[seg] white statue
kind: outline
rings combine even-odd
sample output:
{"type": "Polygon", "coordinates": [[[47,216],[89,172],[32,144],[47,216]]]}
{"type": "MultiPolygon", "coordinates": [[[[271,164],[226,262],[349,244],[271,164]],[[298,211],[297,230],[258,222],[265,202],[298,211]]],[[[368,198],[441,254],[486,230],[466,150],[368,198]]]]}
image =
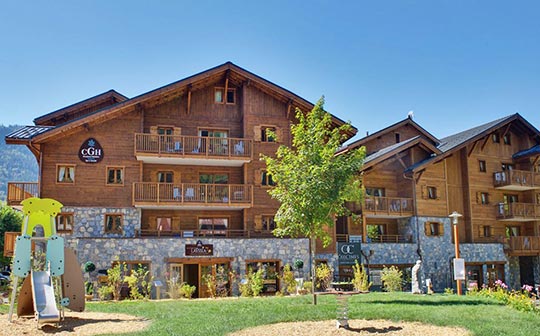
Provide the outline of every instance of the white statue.
{"type": "Polygon", "coordinates": [[[422,294],[422,292],[419,285],[419,270],[421,266],[421,260],[417,260],[415,266],[412,267],[412,277],[411,275],[412,281],[412,293],[415,294],[422,294]]]}

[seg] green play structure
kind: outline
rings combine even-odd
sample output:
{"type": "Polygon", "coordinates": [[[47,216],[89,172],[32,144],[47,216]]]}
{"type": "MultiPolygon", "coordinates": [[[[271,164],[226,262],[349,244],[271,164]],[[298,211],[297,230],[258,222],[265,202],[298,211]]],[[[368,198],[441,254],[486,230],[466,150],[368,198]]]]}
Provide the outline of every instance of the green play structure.
{"type": "Polygon", "coordinates": [[[29,198],[22,201],[24,218],[20,237],[18,235],[15,242],[15,250],[12,263],[12,273],[15,274],[8,318],[11,323],[16,299],[17,298],[17,316],[34,316],[37,324],[51,322],[58,323],[64,316],[64,307],[77,311],[84,311],[84,284],[81,270],[74,251],[64,246],[64,238],[56,234],[55,218],[63,206],[60,202],[52,199],[29,198]],[[39,258],[33,250],[40,252],[40,249],[45,251],[45,265],[39,265],[39,258]],[[36,229],[41,226],[43,230],[43,237],[35,236],[36,229]],[[20,279],[24,279],[23,284],[18,296],[17,289],[20,279]]]}

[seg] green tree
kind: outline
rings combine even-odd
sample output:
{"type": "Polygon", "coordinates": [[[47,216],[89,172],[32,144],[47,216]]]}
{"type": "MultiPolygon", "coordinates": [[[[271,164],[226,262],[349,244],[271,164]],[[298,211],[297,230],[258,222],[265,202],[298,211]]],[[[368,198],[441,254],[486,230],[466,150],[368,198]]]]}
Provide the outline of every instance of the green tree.
{"type": "Polygon", "coordinates": [[[10,259],[4,256],[3,257],[4,243],[4,236],[5,232],[21,232],[22,214],[4,203],[2,203],[0,210],[0,249],[2,256],[0,259],[0,265],[7,265],[10,263],[10,259]]]}
{"type": "Polygon", "coordinates": [[[362,196],[361,182],[358,173],[362,166],[365,155],[365,148],[352,151],[344,151],[339,155],[335,155],[341,145],[347,138],[346,134],[352,129],[349,123],[336,128],[332,123],[331,115],[323,110],[324,98],[321,98],[307,115],[296,109],[297,124],[291,125],[292,147],[280,146],[276,153],[276,157],[263,156],[269,173],[277,185],[269,191],[270,195],[281,203],[275,217],[277,227],[273,233],[278,236],[309,237],[311,246],[311,269],[312,279],[315,279],[315,253],[316,239],[321,239],[326,247],[332,239],[325,229],[334,225],[334,216],[348,213],[344,201],[360,201],[362,196]]]}

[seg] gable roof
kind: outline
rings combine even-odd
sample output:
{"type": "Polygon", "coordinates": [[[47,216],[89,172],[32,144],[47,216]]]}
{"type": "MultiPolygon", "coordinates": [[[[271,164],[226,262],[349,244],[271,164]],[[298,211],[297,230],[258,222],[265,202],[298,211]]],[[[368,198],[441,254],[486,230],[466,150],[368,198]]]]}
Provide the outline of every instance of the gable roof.
{"type": "Polygon", "coordinates": [[[385,134],[386,134],[406,125],[410,125],[419,131],[423,136],[431,141],[436,145],[439,144],[439,139],[438,139],[409,117],[397,122],[374,133],[357,140],[348,145],[349,149],[353,149],[361,146],[367,142],[385,134]]]}
{"type": "Polygon", "coordinates": [[[89,114],[93,110],[102,109],[104,104],[109,106],[129,99],[127,97],[112,89],[92,97],[83,100],[63,108],[57,110],[36,118],[33,120],[36,125],[50,126],[57,125],[58,121],[62,121],[62,119],[69,120],[71,116],[75,115],[76,113],[89,114]],[[100,108],[96,108],[97,106],[101,106],[100,108]]]}
{"type": "Polygon", "coordinates": [[[413,147],[419,145],[436,154],[440,154],[441,153],[439,149],[429,141],[420,135],[381,149],[378,151],[366,156],[362,170],[367,169],[403,151],[413,147]]]}
{"type": "MultiPolygon", "coordinates": [[[[284,101],[307,110],[312,108],[314,104],[284,88],[269,81],[236,65],[231,62],[227,62],[220,65],[142,94],[133,98],[125,100],[116,104],[74,119],[59,126],[37,135],[32,140],[35,142],[42,142],[59,134],[73,130],[90,122],[95,122],[103,118],[110,118],[131,108],[135,109],[138,105],[150,100],[171,95],[180,90],[190,90],[198,85],[202,85],[210,79],[219,76],[230,76],[233,80],[245,82],[255,85],[264,90],[270,92],[284,101]]],[[[346,122],[331,114],[333,125],[342,125],[346,122]]],[[[347,136],[351,137],[357,132],[356,128],[352,127],[347,136]]]]}
{"type": "Polygon", "coordinates": [[[441,143],[438,147],[442,153],[441,155],[428,159],[418,164],[412,166],[407,169],[407,172],[416,172],[425,168],[425,166],[433,162],[437,162],[449,156],[453,153],[472,143],[479,140],[501,128],[508,125],[513,122],[516,121],[522,124],[522,129],[530,135],[535,135],[540,141],[540,131],[526,120],[518,113],[517,113],[487,123],[452,135],[441,139],[441,143]]]}
{"type": "Polygon", "coordinates": [[[6,141],[10,140],[9,143],[26,143],[30,139],[35,136],[46,132],[55,126],[25,126],[12,132],[5,136],[6,141]]]}

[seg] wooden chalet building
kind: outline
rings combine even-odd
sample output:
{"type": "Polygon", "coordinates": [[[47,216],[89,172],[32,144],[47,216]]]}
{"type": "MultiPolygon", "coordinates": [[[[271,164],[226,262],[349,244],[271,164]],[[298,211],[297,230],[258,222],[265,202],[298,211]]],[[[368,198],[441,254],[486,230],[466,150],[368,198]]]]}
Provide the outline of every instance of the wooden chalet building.
{"type": "MultiPolygon", "coordinates": [[[[30,183],[10,183],[8,189],[8,204],[16,205],[29,196],[58,199],[65,206],[57,219],[57,229],[77,251],[80,262],[92,261],[101,269],[108,269],[115,260],[125,261],[130,267],[142,264],[149,268],[157,279],[179,275],[179,280],[197,286],[196,298],[208,295],[201,278],[221,266],[243,275],[249,267],[256,269],[262,265],[265,269],[265,293],[274,292],[280,287],[276,276],[281,267],[298,259],[309,260],[309,245],[307,239],[279,239],[273,237],[274,215],[279,205],[266,193],[273,183],[259,154],[273,155],[280,144],[290,144],[290,125],[294,120],[296,108],[309,112],[314,105],[285,89],[231,63],[226,63],[130,99],[112,90],[35,119],[35,126],[27,126],[6,136],[7,144],[24,144],[34,153],[39,164],[39,181],[30,183]],[[275,139],[266,130],[274,130],[275,139]]],[[[335,125],[344,124],[340,119],[333,117],[335,125]]]]}
{"type": "MultiPolygon", "coordinates": [[[[273,155],[280,143],[290,145],[290,126],[294,121],[295,107],[307,112],[313,105],[295,94],[231,63],[219,66],[130,99],[112,90],[35,119],[35,126],[27,126],[6,136],[7,144],[24,144],[34,153],[39,164],[39,181],[30,183],[13,182],[8,184],[8,203],[15,206],[29,196],[56,198],[65,205],[57,220],[57,228],[77,252],[80,262],[93,261],[99,269],[108,269],[115,260],[125,261],[131,268],[140,263],[148,266],[158,280],[178,274],[181,281],[197,286],[197,298],[208,295],[200,278],[222,266],[243,276],[249,267],[265,267],[265,293],[272,293],[280,287],[275,275],[283,265],[310,258],[308,239],[279,239],[272,236],[273,216],[279,205],[266,194],[272,183],[259,154],[273,155]],[[277,140],[266,133],[268,129],[275,131],[277,140]]],[[[422,272],[424,279],[431,279],[436,291],[453,286],[451,263],[455,251],[449,214],[456,211],[463,215],[458,224],[461,257],[466,260],[467,286],[490,284],[500,278],[515,288],[540,282],[540,132],[520,115],[514,114],[442,139],[436,138],[409,117],[350,144],[343,151],[365,146],[367,155],[361,174],[366,191],[364,203],[348,205],[362,220],[354,224],[351,217],[340,217],[331,231],[335,242],[360,241],[362,258],[375,285],[380,285],[380,268],[395,265],[407,271],[419,259],[423,259],[422,272]]],[[[334,243],[327,247],[317,246],[317,258],[332,265],[341,277],[350,277],[350,266],[339,267],[334,243]]],[[[342,121],[334,116],[334,124],[341,125],[342,121]]]]}
{"type": "MultiPolygon", "coordinates": [[[[423,260],[422,268],[423,276],[432,280],[436,290],[454,286],[452,264],[454,254],[453,228],[449,216],[454,210],[463,215],[458,224],[460,253],[466,264],[466,286],[492,285],[498,278],[519,289],[524,284],[540,284],[540,132],[519,114],[514,114],[442,139],[437,139],[410,118],[401,121],[352,143],[344,150],[351,150],[365,145],[367,154],[362,172],[366,194],[364,205],[350,205],[363,219],[360,225],[355,225],[350,218],[343,217],[336,220],[336,241],[361,240],[364,259],[370,266],[372,281],[380,285],[379,271],[383,266],[396,265],[408,272],[417,259],[423,260]]],[[[331,260],[336,246],[330,246],[326,258],[331,260]]],[[[340,271],[346,277],[348,269],[340,271]]]]}

